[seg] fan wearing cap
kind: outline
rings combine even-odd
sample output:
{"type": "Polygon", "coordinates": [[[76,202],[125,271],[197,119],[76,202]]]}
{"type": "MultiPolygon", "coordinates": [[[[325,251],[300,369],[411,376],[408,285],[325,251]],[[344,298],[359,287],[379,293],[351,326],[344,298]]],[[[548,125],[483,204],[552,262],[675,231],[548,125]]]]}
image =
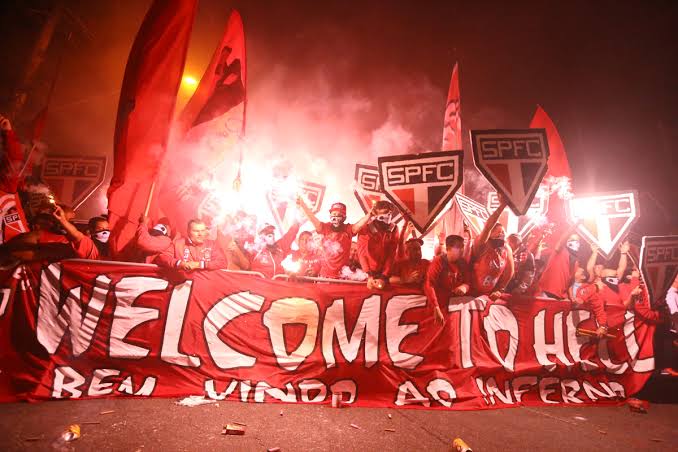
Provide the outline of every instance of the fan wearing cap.
{"type": "Polygon", "coordinates": [[[464,238],[458,235],[450,235],[445,238],[445,253],[434,257],[428,269],[424,283],[424,291],[433,308],[436,323],[443,324],[444,318],[441,308],[441,303],[445,303],[445,308],[450,296],[463,296],[469,294],[471,277],[469,265],[463,257],[464,251],[464,238]]]}
{"type": "Polygon", "coordinates": [[[502,197],[499,205],[487,220],[481,233],[475,240],[471,258],[473,269],[472,287],[474,295],[487,295],[493,300],[499,298],[512,278],[514,271],[514,264],[512,251],[505,242],[505,230],[503,225],[497,222],[501,214],[507,206],[506,200],[502,197]]]}
{"type": "Polygon", "coordinates": [[[361,228],[358,234],[358,254],[362,270],[369,275],[367,284],[367,288],[383,289],[389,281],[398,246],[398,226],[392,222],[394,208],[390,202],[381,200],[374,204],[372,219],[368,224],[361,228]]]}
{"type": "Polygon", "coordinates": [[[139,218],[139,224],[136,232],[133,249],[134,256],[129,259],[138,262],[145,262],[150,263],[161,253],[169,249],[172,245],[170,221],[165,217],[161,218],[149,229],[149,218],[143,215],[139,218]]]}
{"type": "Polygon", "coordinates": [[[300,222],[295,222],[290,228],[279,240],[275,241],[275,233],[276,229],[273,225],[267,224],[260,230],[258,236],[265,246],[251,254],[250,261],[250,270],[264,274],[266,277],[271,278],[276,275],[285,273],[282,262],[291,251],[291,246],[300,228],[300,222]]]}
{"type": "Polygon", "coordinates": [[[208,232],[206,224],[203,220],[197,219],[192,219],[188,221],[187,230],[187,235],[174,241],[173,246],[165,250],[155,259],[155,263],[161,266],[181,269],[185,271],[226,269],[227,262],[222,250],[214,241],[206,238],[208,232]]]}
{"type": "Polygon", "coordinates": [[[347,215],[346,205],[339,202],[332,204],[329,211],[330,215],[330,222],[321,222],[312,211],[299,196],[296,201],[308,219],[313,225],[317,233],[322,234],[321,265],[319,276],[326,278],[339,278],[343,267],[349,263],[352,238],[370,220],[370,214],[366,215],[354,224],[346,223],[347,215]]]}

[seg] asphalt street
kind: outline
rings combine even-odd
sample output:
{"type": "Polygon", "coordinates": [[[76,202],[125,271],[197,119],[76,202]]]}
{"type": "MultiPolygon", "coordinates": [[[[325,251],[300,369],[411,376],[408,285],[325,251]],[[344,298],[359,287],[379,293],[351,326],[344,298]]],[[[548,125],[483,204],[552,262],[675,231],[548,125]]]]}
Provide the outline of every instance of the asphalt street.
{"type": "Polygon", "coordinates": [[[529,407],[481,411],[444,411],[401,409],[340,408],[287,404],[251,404],[227,402],[191,407],[177,406],[174,399],[119,399],[57,401],[38,403],[17,403],[0,405],[0,450],[54,450],[53,440],[72,423],[81,425],[81,438],[65,445],[63,450],[165,451],[229,450],[262,451],[277,447],[282,451],[321,451],[326,450],[451,451],[454,437],[461,437],[475,451],[608,451],[631,450],[678,451],[678,404],[651,404],[647,414],[632,413],[627,406],[605,407],[529,407]],[[235,422],[245,424],[244,436],[221,435],[223,425],[235,422]]]}

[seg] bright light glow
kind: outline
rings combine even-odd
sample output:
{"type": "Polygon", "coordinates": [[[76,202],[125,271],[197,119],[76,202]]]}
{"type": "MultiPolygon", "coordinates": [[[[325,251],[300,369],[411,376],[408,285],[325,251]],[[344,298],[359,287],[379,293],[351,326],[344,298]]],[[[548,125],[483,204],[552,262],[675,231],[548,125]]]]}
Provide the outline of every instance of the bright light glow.
{"type": "Polygon", "coordinates": [[[296,274],[300,271],[301,267],[301,262],[292,260],[292,259],[291,255],[289,255],[282,261],[282,265],[286,272],[296,274]]]}
{"type": "Polygon", "coordinates": [[[189,88],[195,89],[196,88],[198,84],[198,80],[192,76],[188,75],[184,75],[182,79],[182,84],[189,88]]]}

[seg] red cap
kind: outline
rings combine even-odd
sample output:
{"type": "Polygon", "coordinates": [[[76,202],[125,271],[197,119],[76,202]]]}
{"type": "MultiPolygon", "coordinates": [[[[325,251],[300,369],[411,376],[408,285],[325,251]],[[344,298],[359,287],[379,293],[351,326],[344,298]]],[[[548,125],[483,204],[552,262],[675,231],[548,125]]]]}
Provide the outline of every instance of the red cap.
{"type": "Polygon", "coordinates": [[[338,202],[333,204],[332,205],[329,210],[330,213],[335,211],[339,211],[342,215],[346,216],[346,205],[342,203],[338,202]]]}

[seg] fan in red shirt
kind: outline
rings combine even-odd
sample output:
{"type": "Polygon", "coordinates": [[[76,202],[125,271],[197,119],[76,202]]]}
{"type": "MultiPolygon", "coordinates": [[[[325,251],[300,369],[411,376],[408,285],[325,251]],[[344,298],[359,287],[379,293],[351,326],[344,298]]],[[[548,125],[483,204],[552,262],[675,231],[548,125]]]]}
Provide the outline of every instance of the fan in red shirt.
{"type": "Polygon", "coordinates": [[[177,268],[187,271],[225,269],[227,265],[226,259],[220,247],[212,240],[206,238],[208,230],[204,221],[197,219],[193,219],[189,221],[187,228],[187,237],[175,240],[172,246],[164,251],[155,259],[155,263],[161,266],[177,268]]]}
{"type": "Polygon", "coordinates": [[[512,252],[505,242],[506,233],[503,225],[497,222],[501,214],[507,205],[506,201],[502,198],[500,204],[488,219],[481,233],[476,239],[473,247],[472,258],[473,272],[472,285],[473,295],[487,295],[493,300],[499,298],[512,278],[514,271],[514,264],[512,252]]]}
{"type": "Polygon", "coordinates": [[[470,291],[470,274],[468,264],[463,258],[464,248],[464,239],[457,235],[451,235],[445,238],[446,252],[435,257],[428,268],[424,285],[424,291],[434,310],[435,322],[441,324],[445,321],[440,305],[442,301],[446,303],[452,295],[463,296],[470,291]]]}
{"type": "Polygon", "coordinates": [[[577,223],[569,227],[558,240],[553,251],[547,259],[544,271],[541,276],[539,281],[540,289],[549,297],[559,299],[567,298],[568,294],[568,289],[578,269],[581,268],[579,253],[581,244],[579,235],[572,232],[576,229],[577,223]]]}
{"type": "Polygon", "coordinates": [[[301,226],[297,221],[290,228],[279,240],[275,241],[275,227],[272,225],[266,225],[259,233],[259,237],[263,240],[264,246],[250,253],[250,270],[263,273],[266,277],[271,278],[278,274],[284,274],[284,270],[282,263],[285,258],[291,251],[291,246],[301,226]]]}
{"type": "Polygon", "coordinates": [[[642,292],[642,288],[637,285],[633,287],[620,288],[619,279],[616,275],[618,270],[612,269],[603,269],[601,273],[601,278],[592,284],[581,287],[578,291],[574,303],[577,304],[582,304],[592,309],[594,314],[594,318],[598,326],[596,333],[597,337],[602,337],[608,332],[608,323],[612,323],[617,326],[622,324],[624,320],[622,313],[627,309],[632,306],[634,299],[640,296],[642,292]],[[617,310],[611,319],[608,318],[608,313],[605,309],[609,306],[615,306],[623,309],[617,310]]]}
{"type": "Polygon", "coordinates": [[[290,256],[291,261],[299,264],[299,269],[294,272],[296,274],[301,276],[316,277],[319,275],[321,266],[321,256],[312,248],[311,243],[313,238],[311,231],[302,231],[297,238],[298,250],[293,251],[290,256]]]}
{"type": "Polygon", "coordinates": [[[423,240],[416,238],[411,238],[405,242],[404,247],[405,258],[395,263],[389,282],[393,284],[409,285],[421,287],[424,281],[430,262],[426,259],[422,259],[422,252],[423,240]]]}
{"type": "Polygon", "coordinates": [[[317,232],[322,235],[322,244],[321,255],[322,261],[319,276],[326,278],[339,278],[342,268],[347,265],[349,261],[352,237],[369,221],[370,217],[369,213],[353,225],[346,223],[346,205],[338,202],[333,204],[330,208],[330,221],[325,223],[320,221],[300,197],[296,201],[317,232]]]}
{"type": "Polygon", "coordinates": [[[362,270],[368,274],[367,288],[382,290],[388,283],[393,267],[397,251],[399,234],[397,225],[392,222],[394,206],[388,201],[378,201],[373,208],[374,215],[371,222],[364,226],[358,233],[358,254],[362,270]]]}

